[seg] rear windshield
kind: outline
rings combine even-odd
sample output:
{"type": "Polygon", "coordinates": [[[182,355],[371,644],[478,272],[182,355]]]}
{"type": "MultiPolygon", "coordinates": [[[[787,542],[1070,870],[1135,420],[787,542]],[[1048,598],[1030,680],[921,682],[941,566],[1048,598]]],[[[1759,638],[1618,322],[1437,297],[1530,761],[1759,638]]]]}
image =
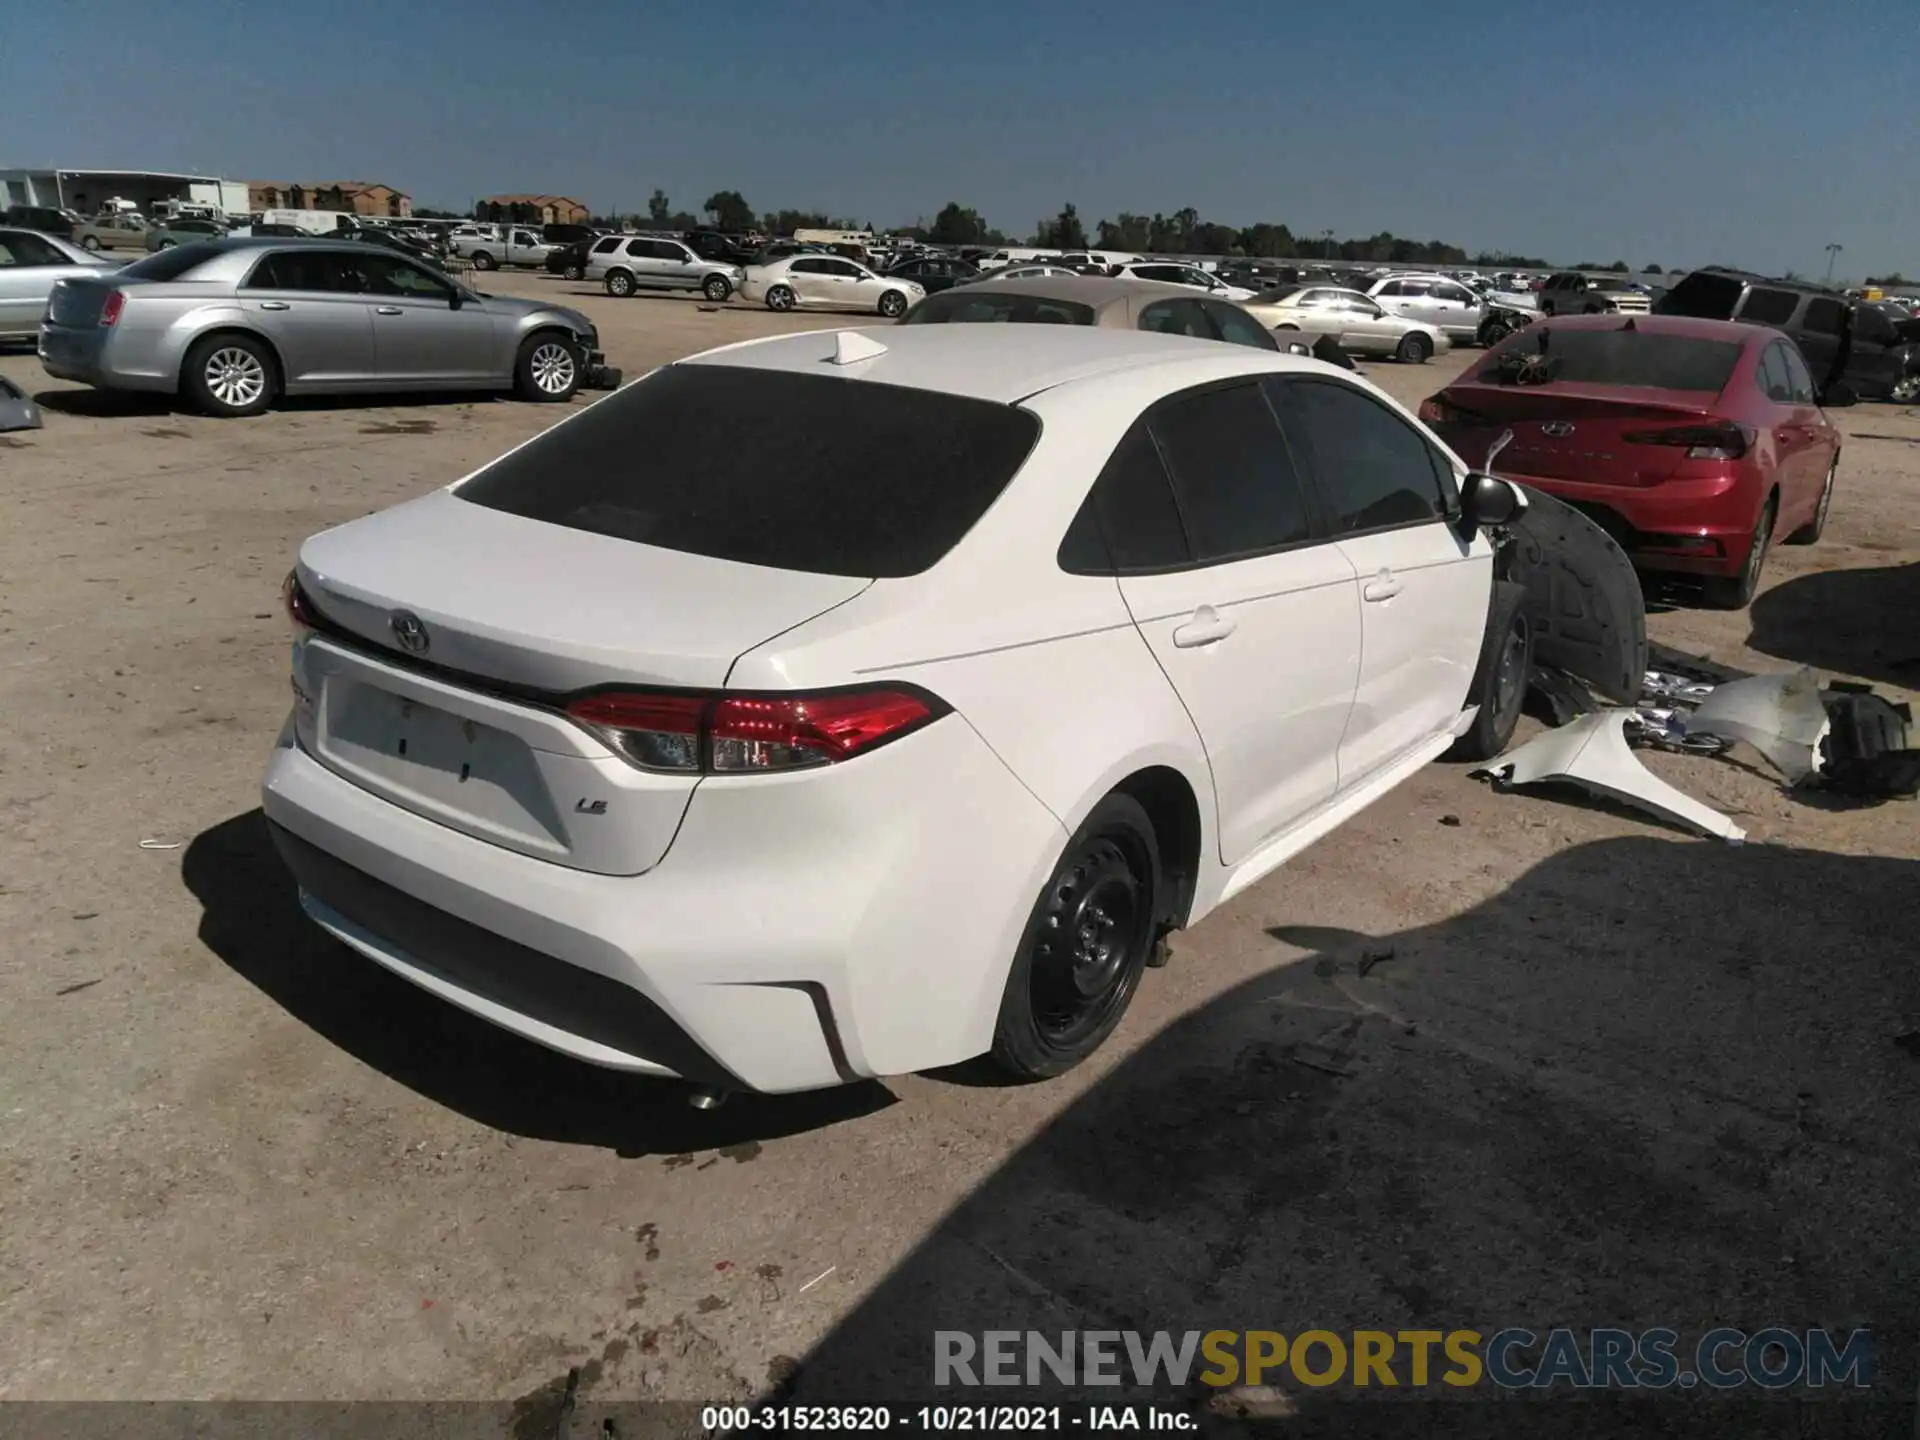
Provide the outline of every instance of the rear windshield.
{"type": "Polygon", "coordinates": [[[1015,322],[1065,324],[1092,326],[1096,324],[1096,311],[1082,303],[1027,294],[994,292],[965,287],[938,293],[917,303],[900,322],[910,324],[1015,322]]]}
{"type": "Polygon", "coordinates": [[[1743,282],[1735,278],[1704,272],[1692,272],[1669,289],[1654,308],[1657,313],[1696,318],[1730,320],[1742,294],[1743,282]]]}
{"type": "Polygon", "coordinates": [[[222,252],[209,243],[196,242],[159,250],[113,273],[116,279],[165,282],[179,278],[222,252]]]}
{"type": "Polygon", "coordinates": [[[1627,329],[1570,329],[1538,324],[1522,333],[1515,344],[1492,352],[1473,367],[1472,378],[1485,383],[1565,383],[1719,393],[1727,385],[1744,349],[1740,343],[1627,329]]]}
{"type": "Polygon", "coordinates": [[[652,546],[772,568],[854,577],[892,578],[916,574],[932,566],[966,534],[1017,472],[1040,434],[1037,417],[1009,405],[840,377],[700,364],[668,366],[503,458],[456,490],[458,497],[502,512],[652,546]]]}

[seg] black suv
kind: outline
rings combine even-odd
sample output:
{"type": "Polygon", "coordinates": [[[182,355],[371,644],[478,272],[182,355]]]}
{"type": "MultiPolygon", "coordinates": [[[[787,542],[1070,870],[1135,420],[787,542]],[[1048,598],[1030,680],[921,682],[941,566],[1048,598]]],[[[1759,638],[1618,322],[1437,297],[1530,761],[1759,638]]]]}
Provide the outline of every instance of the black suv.
{"type": "Polygon", "coordinates": [[[683,238],[688,247],[703,259],[730,264],[746,264],[753,259],[755,252],[738,237],[710,229],[688,231],[683,238]]]}
{"type": "Polygon", "coordinates": [[[84,222],[80,216],[69,210],[52,207],[13,205],[7,207],[0,217],[6,224],[47,234],[71,241],[76,227],[84,222]]]}
{"type": "Polygon", "coordinates": [[[1842,378],[1861,396],[1906,402],[1920,397],[1920,332],[1898,324],[1877,308],[1857,304],[1839,292],[1804,282],[1780,280],[1718,266],[1693,271],[1669,289],[1655,307],[1655,313],[1757,324],[1781,330],[1794,339],[1823,388],[1842,378]]]}

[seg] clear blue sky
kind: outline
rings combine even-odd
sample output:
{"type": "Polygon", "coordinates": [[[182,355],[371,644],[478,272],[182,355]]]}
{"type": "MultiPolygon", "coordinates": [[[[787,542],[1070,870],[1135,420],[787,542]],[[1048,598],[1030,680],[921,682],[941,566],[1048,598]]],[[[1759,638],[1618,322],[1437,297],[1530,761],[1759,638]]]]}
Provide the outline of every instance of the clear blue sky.
{"type": "Polygon", "coordinates": [[[1286,222],[1297,233],[1396,234],[1580,260],[1689,265],[1719,261],[1820,274],[1828,241],[1843,243],[1839,274],[1920,269],[1920,10],[1907,3],[1789,4],[1780,0],[1358,6],[1152,0],[765,3],[660,4],[615,0],[317,0],[234,3],[229,0],[21,0],[7,8],[0,164],[192,169],[247,179],[383,181],[447,209],[499,191],[566,193],[602,212],[640,210],[656,185],[689,210],[718,188],[740,189],[757,211],[793,206],[907,224],[955,198],[1014,235],[1073,200],[1084,218],[1194,206],[1209,220],[1286,222]]]}

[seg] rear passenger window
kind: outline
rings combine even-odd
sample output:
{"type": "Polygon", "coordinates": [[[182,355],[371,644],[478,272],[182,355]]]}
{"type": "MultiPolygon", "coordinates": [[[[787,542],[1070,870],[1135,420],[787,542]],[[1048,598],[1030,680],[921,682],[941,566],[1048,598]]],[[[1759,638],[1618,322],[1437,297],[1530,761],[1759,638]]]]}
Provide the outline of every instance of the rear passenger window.
{"type": "Polygon", "coordinates": [[[605,254],[610,253],[618,249],[622,242],[618,236],[610,236],[602,239],[593,246],[592,253],[599,254],[605,254]]]}
{"type": "Polygon", "coordinates": [[[1797,347],[1783,344],[1780,348],[1794,404],[1812,405],[1817,403],[1816,389],[1810,373],[1797,347]]]}
{"type": "Polygon", "coordinates": [[[1257,553],[1308,540],[1311,533],[1306,498],[1285,441],[1257,382],[1250,382],[1183,395],[1161,403],[1150,415],[1151,429],[1169,471],[1195,559],[1204,563],[1257,553]]]}
{"type": "Polygon", "coordinates": [[[1221,338],[1202,307],[1196,300],[1155,301],[1142,310],[1138,324],[1140,330],[1214,340],[1221,338]]]}
{"type": "Polygon", "coordinates": [[[1279,345],[1275,338],[1246,312],[1236,305],[1220,301],[1207,301],[1202,303],[1207,315],[1213,320],[1223,340],[1269,351],[1278,351],[1279,345]]]}
{"type": "Polygon", "coordinates": [[[1785,324],[1793,316],[1800,297],[1791,292],[1756,287],[1750,290],[1737,318],[1747,323],[1777,326],[1785,324]]]}
{"type": "Polygon", "coordinates": [[[1133,573],[1175,568],[1189,563],[1192,558],[1166,471],[1146,425],[1137,423],[1122,440],[1089,493],[1060,550],[1060,564],[1071,573],[1133,573]]]}
{"type": "Polygon", "coordinates": [[[1844,308],[1838,301],[1826,298],[1815,298],[1809,301],[1801,322],[1803,328],[1810,333],[1839,337],[1844,331],[1844,308]]]}
{"type": "Polygon", "coordinates": [[[1776,343],[1766,348],[1756,377],[1759,387],[1768,399],[1776,403],[1789,404],[1793,401],[1792,389],[1782,347],[1776,343]]]}
{"type": "Polygon", "coordinates": [[[1342,533],[1354,533],[1439,520],[1446,514],[1446,503],[1431,447],[1413,427],[1361,391],[1341,383],[1277,378],[1267,383],[1288,435],[1310,470],[1342,533]]]}

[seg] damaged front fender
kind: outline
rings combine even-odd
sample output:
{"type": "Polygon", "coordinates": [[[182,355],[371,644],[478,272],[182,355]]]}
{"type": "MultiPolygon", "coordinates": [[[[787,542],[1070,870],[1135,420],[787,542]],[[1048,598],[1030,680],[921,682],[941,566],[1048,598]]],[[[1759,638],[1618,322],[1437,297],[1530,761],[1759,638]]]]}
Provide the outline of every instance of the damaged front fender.
{"type": "Polygon", "coordinates": [[[1534,666],[1560,670],[1583,681],[1595,695],[1619,705],[1630,705],[1639,699],[1648,664],[1645,600],[1637,573],[1624,550],[1598,525],[1577,510],[1543,491],[1520,485],[1529,502],[1526,510],[1504,527],[1509,541],[1500,548],[1501,577],[1527,587],[1526,613],[1533,632],[1534,666]]]}

